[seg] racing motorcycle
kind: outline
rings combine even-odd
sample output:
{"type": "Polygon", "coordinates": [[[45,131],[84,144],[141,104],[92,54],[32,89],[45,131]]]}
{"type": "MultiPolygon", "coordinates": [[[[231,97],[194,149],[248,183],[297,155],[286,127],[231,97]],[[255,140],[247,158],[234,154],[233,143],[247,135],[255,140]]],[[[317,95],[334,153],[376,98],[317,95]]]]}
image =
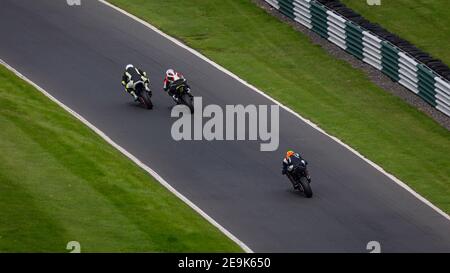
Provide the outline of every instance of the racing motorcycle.
{"type": "Polygon", "coordinates": [[[151,100],[152,93],[151,90],[146,88],[145,83],[145,82],[141,80],[136,82],[135,81],[134,88],[135,92],[139,99],[139,101],[144,107],[148,109],[152,109],[153,108],[153,104],[151,100]]]}
{"type": "Polygon", "coordinates": [[[182,78],[175,80],[171,85],[171,88],[174,88],[175,92],[174,92],[178,99],[178,104],[183,104],[187,106],[190,110],[191,113],[194,113],[193,98],[193,96],[190,91],[186,84],[186,79],[182,78]]]}
{"type": "Polygon", "coordinates": [[[293,185],[295,189],[299,190],[299,191],[304,193],[307,198],[311,198],[313,194],[312,191],[311,187],[306,175],[306,165],[303,160],[300,159],[292,156],[291,161],[291,165],[288,166],[286,174],[293,185]]]}

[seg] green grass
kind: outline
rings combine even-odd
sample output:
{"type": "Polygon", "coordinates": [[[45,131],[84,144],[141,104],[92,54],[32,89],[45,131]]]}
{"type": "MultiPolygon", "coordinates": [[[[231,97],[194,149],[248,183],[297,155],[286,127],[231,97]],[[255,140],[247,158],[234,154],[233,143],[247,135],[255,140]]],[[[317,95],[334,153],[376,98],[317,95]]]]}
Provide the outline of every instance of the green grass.
{"type": "Polygon", "coordinates": [[[374,85],[362,71],[352,68],[349,64],[334,58],[319,46],[312,44],[307,37],[269,15],[249,0],[185,0],[182,4],[177,0],[154,1],[142,0],[110,0],[110,2],[148,21],[167,33],[179,39],[290,107],[305,117],[318,124],[328,132],[336,136],[405,182],[418,192],[448,213],[450,208],[450,133],[424,114],[394,96],[374,85]]]}
{"type": "Polygon", "coordinates": [[[372,22],[377,23],[392,32],[409,41],[426,52],[430,53],[434,57],[440,59],[449,66],[450,64],[450,1],[446,0],[381,0],[381,5],[377,6],[368,6],[365,0],[340,0],[345,4],[372,22]]]}
{"type": "Polygon", "coordinates": [[[5,68],[0,66],[0,252],[66,252],[67,243],[73,240],[81,242],[81,252],[241,252],[240,248],[146,173],[100,138],[96,134],[5,68]]]}

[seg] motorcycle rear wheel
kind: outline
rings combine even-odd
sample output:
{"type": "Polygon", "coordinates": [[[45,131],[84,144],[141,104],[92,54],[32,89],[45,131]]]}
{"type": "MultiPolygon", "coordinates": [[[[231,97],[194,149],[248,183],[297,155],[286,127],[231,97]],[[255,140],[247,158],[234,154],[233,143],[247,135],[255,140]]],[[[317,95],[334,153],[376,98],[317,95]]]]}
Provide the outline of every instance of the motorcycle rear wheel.
{"type": "Polygon", "coordinates": [[[312,191],[310,184],[306,178],[307,177],[301,177],[299,182],[299,186],[301,187],[303,192],[307,198],[311,198],[313,194],[312,191]]]}
{"type": "Polygon", "coordinates": [[[183,94],[181,98],[181,99],[184,103],[189,108],[191,113],[194,113],[194,107],[192,102],[192,98],[187,94],[183,94]]]}

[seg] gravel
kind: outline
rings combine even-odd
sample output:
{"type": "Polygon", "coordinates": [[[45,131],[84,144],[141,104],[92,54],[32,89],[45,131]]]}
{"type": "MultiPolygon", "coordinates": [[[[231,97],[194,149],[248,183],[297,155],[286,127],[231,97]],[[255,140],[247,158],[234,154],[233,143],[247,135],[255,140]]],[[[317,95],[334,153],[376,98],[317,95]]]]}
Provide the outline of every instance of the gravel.
{"type": "Polygon", "coordinates": [[[298,31],[308,36],[312,43],[320,46],[324,49],[331,55],[336,58],[347,62],[353,67],[361,70],[368,76],[371,81],[384,90],[400,98],[410,105],[411,105],[418,109],[433,119],[438,123],[448,130],[450,130],[450,118],[424,101],[419,97],[398,83],[393,81],[387,76],[377,69],[371,66],[351,55],[332,43],[328,41],[309,29],[285,16],[272,7],[263,0],[252,0],[255,4],[280,20],[288,24],[298,31]]]}

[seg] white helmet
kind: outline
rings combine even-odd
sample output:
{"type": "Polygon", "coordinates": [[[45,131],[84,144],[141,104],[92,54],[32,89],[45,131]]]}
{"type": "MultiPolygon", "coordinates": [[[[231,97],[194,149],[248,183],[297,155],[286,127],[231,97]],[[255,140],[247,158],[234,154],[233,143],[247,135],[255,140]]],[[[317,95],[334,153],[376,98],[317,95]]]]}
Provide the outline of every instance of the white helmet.
{"type": "Polygon", "coordinates": [[[134,66],[132,64],[128,64],[125,69],[126,70],[130,69],[128,68],[133,68],[134,66]]]}
{"type": "Polygon", "coordinates": [[[176,73],[175,72],[173,69],[168,69],[166,72],[166,76],[167,80],[171,81],[171,82],[175,80],[176,73]]]}

